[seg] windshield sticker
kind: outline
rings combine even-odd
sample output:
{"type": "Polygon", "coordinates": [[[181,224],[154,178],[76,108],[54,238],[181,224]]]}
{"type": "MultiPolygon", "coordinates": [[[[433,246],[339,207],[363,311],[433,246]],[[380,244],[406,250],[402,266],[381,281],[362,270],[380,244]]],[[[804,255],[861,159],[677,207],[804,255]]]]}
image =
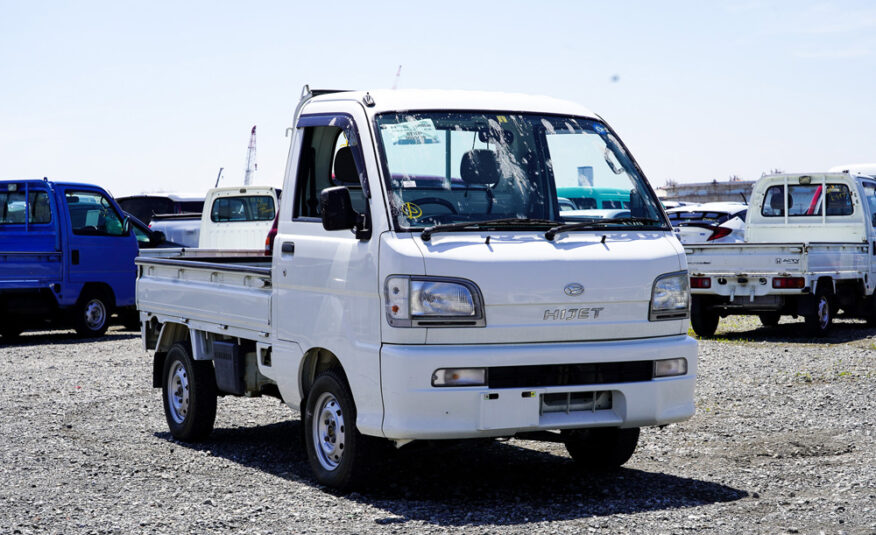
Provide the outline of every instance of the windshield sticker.
{"type": "Polygon", "coordinates": [[[393,124],[380,125],[386,139],[390,140],[393,145],[427,144],[440,143],[441,141],[440,136],[431,119],[424,119],[420,120],[393,124]]]}
{"type": "Polygon", "coordinates": [[[402,211],[405,216],[409,219],[417,219],[423,215],[422,209],[417,205],[411,202],[408,202],[404,204],[402,211]]]}
{"type": "Polygon", "coordinates": [[[595,124],[594,123],[593,128],[596,133],[600,135],[603,135],[607,133],[607,129],[603,126],[599,124],[595,124]]]}
{"type": "Polygon", "coordinates": [[[507,123],[508,121],[506,117],[504,116],[497,116],[497,119],[499,123],[507,123]]]}
{"type": "Polygon", "coordinates": [[[403,180],[401,184],[403,188],[416,188],[416,181],[412,180],[403,180]]]}

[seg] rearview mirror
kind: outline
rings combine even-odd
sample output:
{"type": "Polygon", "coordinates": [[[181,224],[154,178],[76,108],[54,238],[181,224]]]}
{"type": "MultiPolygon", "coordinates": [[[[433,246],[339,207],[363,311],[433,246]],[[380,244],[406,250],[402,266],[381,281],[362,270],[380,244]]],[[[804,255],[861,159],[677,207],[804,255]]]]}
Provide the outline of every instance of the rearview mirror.
{"type": "Polygon", "coordinates": [[[123,226],[122,230],[123,230],[122,234],[127,235],[131,233],[132,227],[132,223],[129,217],[125,217],[123,221],[123,226]]]}

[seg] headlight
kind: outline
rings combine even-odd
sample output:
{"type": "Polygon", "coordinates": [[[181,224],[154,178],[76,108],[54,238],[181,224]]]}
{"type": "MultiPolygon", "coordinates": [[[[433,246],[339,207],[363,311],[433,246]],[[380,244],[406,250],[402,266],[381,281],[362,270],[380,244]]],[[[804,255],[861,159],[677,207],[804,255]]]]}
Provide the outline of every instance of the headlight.
{"type": "Polygon", "coordinates": [[[665,274],[658,277],[653,284],[649,317],[650,321],[682,319],[689,317],[689,288],[688,273],[680,272],[665,274]]]}
{"type": "Polygon", "coordinates": [[[484,319],[482,301],[477,287],[469,281],[457,279],[426,277],[392,276],[387,279],[385,289],[385,303],[387,319],[392,326],[401,327],[424,326],[438,327],[445,326],[484,326],[484,319]]]}

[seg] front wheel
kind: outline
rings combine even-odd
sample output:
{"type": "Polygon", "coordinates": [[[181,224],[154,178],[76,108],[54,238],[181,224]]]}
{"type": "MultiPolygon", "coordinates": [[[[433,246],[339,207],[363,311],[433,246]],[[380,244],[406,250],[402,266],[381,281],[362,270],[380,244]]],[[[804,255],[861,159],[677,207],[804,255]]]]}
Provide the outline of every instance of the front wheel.
{"type": "Polygon", "coordinates": [[[210,361],[196,361],[192,358],[188,345],[184,343],[175,343],[166,355],[163,371],[163,400],[165,416],[172,435],[179,440],[194,442],[205,438],[211,433],[215,420],[217,404],[217,390],[213,366],[210,361]]]}
{"type": "Polygon", "coordinates": [[[697,335],[703,338],[707,338],[711,337],[715,334],[719,321],[718,313],[713,310],[707,308],[703,302],[702,298],[698,296],[693,296],[692,298],[690,315],[691,327],[697,335]]]}
{"type": "Polygon", "coordinates": [[[75,330],[79,336],[85,338],[100,337],[105,333],[108,327],[110,314],[111,314],[109,300],[103,292],[91,292],[82,294],[73,311],[73,321],[75,330]]]}
{"type": "Polygon", "coordinates": [[[815,297],[815,301],[812,308],[809,313],[805,315],[805,323],[807,330],[817,337],[823,337],[827,335],[831,329],[833,318],[833,311],[832,296],[826,293],[817,293],[815,297]]]}
{"type": "Polygon", "coordinates": [[[364,452],[364,437],[359,434],[356,428],[356,411],[351,392],[342,376],[333,370],[328,370],[319,375],[308,393],[304,417],[304,428],[305,442],[308,460],[315,477],[320,484],[339,490],[347,490],[361,481],[367,463],[362,459],[364,452]]]}
{"type": "Polygon", "coordinates": [[[567,450],[577,465],[590,472],[602,472],[616,470],[630,459],[636,449],[639,437],[639,428],[622,429],[618,428],[591,428],[587,429],[566,430],[562,431],[562,437],[567,450]]]}

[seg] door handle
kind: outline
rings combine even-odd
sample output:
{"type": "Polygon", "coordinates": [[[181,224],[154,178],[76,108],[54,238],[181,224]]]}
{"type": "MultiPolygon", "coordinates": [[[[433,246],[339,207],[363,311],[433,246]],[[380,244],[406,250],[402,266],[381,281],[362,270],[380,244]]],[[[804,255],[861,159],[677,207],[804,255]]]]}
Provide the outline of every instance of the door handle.
{"type": "Polygon", "coordinates": [[[284,254],[294,254],[295,246],[294,242],[283,242],[281,246],[281,252],[284,254]]]}

